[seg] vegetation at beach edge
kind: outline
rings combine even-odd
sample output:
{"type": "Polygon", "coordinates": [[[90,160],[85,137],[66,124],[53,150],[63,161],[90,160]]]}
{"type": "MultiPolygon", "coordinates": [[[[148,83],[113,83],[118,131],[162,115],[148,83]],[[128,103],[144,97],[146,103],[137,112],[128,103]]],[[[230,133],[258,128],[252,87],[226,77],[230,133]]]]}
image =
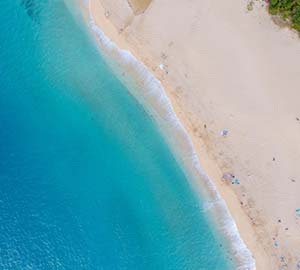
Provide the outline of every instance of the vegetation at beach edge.
{"type": "Polygon", "coordinates": [[[269,10],[270,14],[274,15],[278,15],[282,17],[282,18],[290,23],[292,27],[300,32],[300,0],[269,0],[269,10]]]}

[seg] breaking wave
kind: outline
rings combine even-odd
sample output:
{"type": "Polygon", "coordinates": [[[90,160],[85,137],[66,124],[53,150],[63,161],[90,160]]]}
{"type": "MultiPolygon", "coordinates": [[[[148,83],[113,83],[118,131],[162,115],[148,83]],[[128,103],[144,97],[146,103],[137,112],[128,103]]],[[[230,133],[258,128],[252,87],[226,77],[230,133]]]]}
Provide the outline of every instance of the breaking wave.
{"type": "Polygon", "coordinates": [[[236,225],[229,211],[225,202],[218,193],[214,184],[202,168],[191,139],[186,130],[176,115],[170,100],[167,96],[161,83],[142,62],[138,61],[129,51],[118,48],[116,44],[112,42],[96,24],[92,15],[90,8],[90,0],[84,0],[88,8],[90,19],[89,24],[97,40],[97,44],[100,48],[104,58],[111,67],[118,77],[127,87],[129,91],[144,107],[147,112],[154,118],[172,149],[176,153],[176,158],[183,168],[188,177],[191,181],[191,185],[204,195],[205,200],[204,205],[204,210],[209,213],[213,220],[217,231],[224,235],[229,244],[230,250],[235,259],[236,265],[238,270],[256,270],[255,261],[251,253],[241,238],[236,225]]]}

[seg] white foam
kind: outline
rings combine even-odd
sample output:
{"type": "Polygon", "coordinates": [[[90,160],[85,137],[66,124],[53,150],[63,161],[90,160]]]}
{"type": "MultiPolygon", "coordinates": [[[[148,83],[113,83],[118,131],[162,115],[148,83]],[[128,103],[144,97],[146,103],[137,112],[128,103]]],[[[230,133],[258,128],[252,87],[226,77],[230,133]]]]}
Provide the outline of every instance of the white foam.
{"type": "Polygon", "coordinates": [[[216,225],[217,230],[221,231],[228,241],[232,253],[235,259],[238,270],[255,270],[255,260],[240,236],[236,225],[224,201],[218,193],[214,184],[201,167],[199,160],[190,137],[180,121],[177,117],[170,100],[167,96],[160,81],[155,77],[143,63],[139,61],[128,51],[119,49],[116,44],[112,42],[96,24],[92,15],[89,4],[90,22],[90,26],[95,34],[99,46],[104,57],[113,70],[127,87],[131,94],[142,104],[149,114],[153,116],[164,134],[168,142],[174,151],[177,159],[182,165],[185,172],[187,173],[192,185],[196,189],[207,198],[204,210],[209,212],[213,218],[216,225]]]}

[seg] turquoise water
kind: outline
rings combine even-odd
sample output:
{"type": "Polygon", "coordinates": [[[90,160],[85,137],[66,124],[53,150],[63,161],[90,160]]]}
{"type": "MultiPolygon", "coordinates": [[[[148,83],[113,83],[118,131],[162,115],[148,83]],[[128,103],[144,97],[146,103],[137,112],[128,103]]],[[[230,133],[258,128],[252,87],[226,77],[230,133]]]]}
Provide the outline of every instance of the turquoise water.
{"type": "Polygon", "coordinates": [[[62,0],[1,0],[0,8],[0,186],[0,269],[85,269],[114,269],[227,270],[232,268],[227,251],[215,234],[204,213],[202,203],[192,192],[184,175],[152,120],[108,68],[80,24],[72,16],[62,0]]]}

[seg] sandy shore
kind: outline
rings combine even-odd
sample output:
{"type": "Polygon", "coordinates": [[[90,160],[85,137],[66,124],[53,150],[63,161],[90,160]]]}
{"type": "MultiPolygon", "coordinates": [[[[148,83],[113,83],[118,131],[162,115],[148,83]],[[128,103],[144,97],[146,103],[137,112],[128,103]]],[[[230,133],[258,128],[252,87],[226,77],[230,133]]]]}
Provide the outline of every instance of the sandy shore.
{"type": "Polygon", "coordinates": [[[229,0],[224,3],[216,0],[206,2],[179,0],[128,1],[122,0],[92,0],[91,5],[96,22],[107,35],[122,48],[129,50],[140,60],[145,63],[162,82],[179,118],[191,136],[202,165],[213,180],[228,206],[238,226],[241,235],[255,258],[258,270],[277,269],[297,269],[297,264],[300,259],[300,220],[296,211],[300,205],[300,40],[295,33],[287,29],[282,29],[275,25],[260,2],[255,2],[253,11],[248,11],[246,1],[229,0]],[[239,180],[240,185],[232,185],[232,180],[222,176],[232,174],[239,180]],[[220,134],[223,130],[229,131],[225,137],[220,134]]]}

